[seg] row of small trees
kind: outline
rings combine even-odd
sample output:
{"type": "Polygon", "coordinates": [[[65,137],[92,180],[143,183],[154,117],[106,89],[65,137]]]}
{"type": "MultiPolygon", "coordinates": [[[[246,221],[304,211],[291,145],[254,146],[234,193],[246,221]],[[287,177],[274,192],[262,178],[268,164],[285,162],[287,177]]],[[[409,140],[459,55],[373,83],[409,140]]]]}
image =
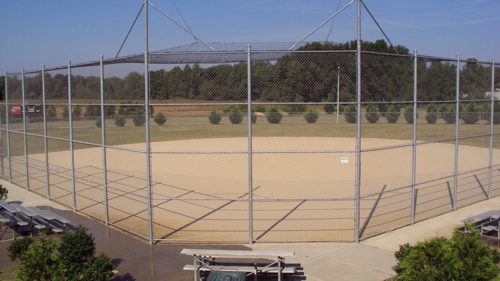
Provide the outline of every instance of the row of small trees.
{"type": "MultiPolygon", "coordinates": [[[[425,118],[428,124],[435,124],[440,117],[447,123],[452,124],[456,122],[457,115],[456,108],[456,104],[452,103],[442,105],[431,104],[427,106],[425,118]]],[[[491,115],[489,104],[483,104],[479,105],[474,103],[468,103],[464,105],[460,105],[459,116],[457,116],[467,124],[474,124],[480,120],[490,120],[490,113],[491,115]]],[[[366,119],[371,123],[376,123],[380,117],[385,117],[389,123],[396,123],[401,115],[401,109],[399,104],[392,104],[382,110],[379,104],[368,104],[365,115],[366,119]]],[[[403,114],[407,123],[414,123],[414,109],[412,105],[409,105],[404,108],[403,114]]],[[[356,117],[350,118],[346,117],[346,121],[352,123],[356,123],[356,117]]],[[[356,112],[356,107],[354,105],[350,106],[348,112],[356,112]]],[[[494,115],[494,124],[498,123],[498,118],[496,112],[494,115]]],[[[417,111],[417,119],[419,115],[417,111]]]]}
{"type": "MultiPolygon", "coordinates": [[[[283,117],[283,113],[276,107],[271,107],[265,114],[266,120],[271,124],[276,124],[280,123],[283,117]]],[[[232,124],[240,124],[243,120],[243,112],[235,107],[231,107],[226,113],[228,118],[232,124]]],[[[319,113],[315,110],[312,109],[304,113],[304,118],[307,123],[315,123],[319,117],[319,113]]],[[[222,119],[222,114],[216,111],[212,111],[209,116],[209,122],[212,124],[219,124],[222,119]]],[[[257,114],[252,111],[251,118],[252,123],[256,123],[257,118],[257,114]]]]}

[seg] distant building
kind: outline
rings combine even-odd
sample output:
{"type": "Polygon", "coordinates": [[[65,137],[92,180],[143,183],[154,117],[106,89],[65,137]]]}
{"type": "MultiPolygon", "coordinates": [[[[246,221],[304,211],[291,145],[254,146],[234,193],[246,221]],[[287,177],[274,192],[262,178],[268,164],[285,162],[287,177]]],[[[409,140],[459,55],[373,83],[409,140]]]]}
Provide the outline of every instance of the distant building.
{"type": "MultiPolygon", "coordinates": [[[[494,97],[497,101],[498,100],[500,99],[500,88],[496,88],[494,93],[494,97]]],[[[485,95],[485,97],[489,97],[491,96],[491,92],[486,92],[485,95]]]]}

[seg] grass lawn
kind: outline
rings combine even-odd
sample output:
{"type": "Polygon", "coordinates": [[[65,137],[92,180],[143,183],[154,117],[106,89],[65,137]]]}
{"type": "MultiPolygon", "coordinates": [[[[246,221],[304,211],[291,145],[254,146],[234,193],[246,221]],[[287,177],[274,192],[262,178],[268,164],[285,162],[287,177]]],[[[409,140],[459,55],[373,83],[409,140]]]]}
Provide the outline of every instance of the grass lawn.
{"type": "MultiPolygon", "coordinates": [[[[231,124],[227,117],[223,117],[221,123],[217,125],[210,124],[208,120],[209,112],[191,111],[190,114],[167,114],[167,123],[162,126],[156,125],[152,119],[150,133],[152,142],[195,139],[216,138],[247,137],[248,129],[245,116],[242,124],[231,124]]],[[[256,124],[252,125],[253,137],[335,137],[352,138],[356,137],[356,124],[346,123],[342,114],[337,124],[336,115],[321,114],[316,123],[308,124],[301,115],[284,115],[280,124],[269,124],[264,116],[258,116],[256,124]]],[[[361,130],[362,138],[394,139],[411,141],[413,137],[413,124],[407,124],[402,114],[397,123],[389,124],[383,116],[376,124],[368,123],[363,115],[361,130]]],[[[134,126],[132,121],[129,117],[124,127],[117,127],[112,119],[106,120],[106,144],[111,145],[118,145],[136,143],[144,143],[146,139],[145,126],[134,126]]],[[[417,141],[444,141],[454,143],[455,133],[455,124],[446,124],[440,119],[437,124],[427,124],[424,118],[424,114],[420,114],[417,126],[417,141]]],[[[476,146],[486,148],[490,147],[490,126],[484,120],[472,125],[460,124],[459,129],[460,145],[476,146]]],[[[49,140],[49,151],[69,150],[69,121],[52,121],[47,124],[48,136],[55,138],[49,140]]],[[[94,120],[73,121],[73,139],[80,142],[95,144],[100,144],[102,140],[101,133],[101,128],[97,127],[94,120]]],[[[34,122],[29,124],[28,148],[30,153],[40,153],[44,152],[43,131],[43,124],[39,122],[34,122]]],[[[23,134],[11,133],[10,138],[11,151],[12,155],[24,155],[23,134]]],[[[22,133],[22,123],[11,123],[9,128],[22,133]]],[[[494,141],[494,148],[500,149],[500,138],[496,137],[494,141]]],[[[90,145],[75,143],[74,149],[90,147],[90,145]]],[[[494,132],[500,131],[500,125],[494,125],[494,132]]],[[[6,144],[3,136],[4,148],[6,144]]]]}

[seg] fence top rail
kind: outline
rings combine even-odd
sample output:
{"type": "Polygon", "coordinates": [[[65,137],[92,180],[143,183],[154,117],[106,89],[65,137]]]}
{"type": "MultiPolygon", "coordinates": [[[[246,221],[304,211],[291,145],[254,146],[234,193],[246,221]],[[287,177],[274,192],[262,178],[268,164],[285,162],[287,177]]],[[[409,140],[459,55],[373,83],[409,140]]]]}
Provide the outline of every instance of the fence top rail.
{"type": "Polygon", "coordinates": [[[216,257],[221,258],[221,257],[244,258],[267,258],[272,257],[276,258],[291,257],[295,257],[295,252],[273,251],[259,251],[237,250],[224,250],[202,249],[182,249],[181,254],[197,256],[203,256],[216,257]]]}

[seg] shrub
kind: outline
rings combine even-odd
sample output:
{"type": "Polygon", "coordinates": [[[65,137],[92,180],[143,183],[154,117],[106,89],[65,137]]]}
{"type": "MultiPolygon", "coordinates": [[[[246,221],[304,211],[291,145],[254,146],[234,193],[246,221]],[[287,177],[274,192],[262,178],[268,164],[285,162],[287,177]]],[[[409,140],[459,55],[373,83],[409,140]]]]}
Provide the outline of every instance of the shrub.
{"type": "Polygon", "coordinates": [[[445,121],[446,123],[450,124],[454,124],[456,121],[456,105],[454,104],[449,104],[444,108],[442,109],[445,111],[441,112],[442,117],[445,121]]]}
{"type": "Polygon", "coordinates": [[[307,123],[315,123],[319,117],[319,115],[317,111],[313,110],[310,110],[304,114],[304,119],[305,119],[307,123]]]}
{"type": "Polygon", "coordinates": [[[330,103],[326,103],[329,102],[329,101],[324,100],[323,102],[325,103],[323,106],[323,110],[324,110],[326,114],[332,114],[336,112],[336,105],[330,102],[330,103]]]}
{"type": "Polygon", "coordinates": [[[77,280],[84,270],[85,264],[89,262],[94,255],[96,250],[92,234],[88,234],[86,228],[80,225],[73,233],[64,232],[61,237],[61,242],[59,246],[58,257],[59,260],[63,266],[67,271],[68,277],[71,277],[70,280],[77,280]]]}
{"type": "Polygon", "coordinates": [[[116,115],[114,118],[114,122],[116,126],[122,127],[125,126],[126,122],[126,120],[125,116],[121,115],[116,115]]]}
{"type": "MultiPolygon", "coordinates": [[[[409,123],[413,123],[414,121],[414,109],[413,105],[407,105],[404,111],[404,116],[408,124],[409,123]]],[[[417,119],[418,117],[418,111],[417,113],[417,119]]]]}
{"type": "Polygon", "coordinates": [[[23,252],[25,252],[32,243],[34,241],[29,237],[27,236],[20,239],[15,240],[9,245],[8,250],[8,256],[11,261],[15,261],[17,258],[21,259],[22,257],[23,252]]]}
{"type": "Polygon", "coordinates": [[[221,114],[215,111],[211,111],[210,115],[209,116],[209,122],[214,125],[219,124],[221,120],[221,114]]]}
{"type": "Polygon", "coordinates": [[[253,112],[251,114],[251,122],[255,124],[257,120],[257,114],[253,112]]]}
{"type": "Polygon", "coordinates": [[[3,187],[4,186],[0,184],[0,200],[6,200],[8,197],[8,192],[7,188],[3,187]]]}
{"type": "Polygon", "coordinates": [[[139,112],[134,113],[132,117],[133,124],[136,126],[143,126],[145,124],[146,120],[146,118],[144,112],[139,111],[139,112]]]}
{"type": "Polygon", "coordinates": [[[388,111],[388,104],[386,103],[380,103],[382,104],[378,104],[378,111],[382,117],[386,117],[386,115],[388,111]]]}
{"type": "Polygon", "coordinates": [[[335,97],[336,95],[332,93],[331,92],[328,96],[328,98],[323,100],[323,101],[325,104],[323,106],[323,110],[324,110],[326,114],[334,114],[332,113],[336,112],[336,106],[333,102],[335,101],[335,97]]]}
{"type": "Polygon", "coordinates": [[[387,109],[386,118],[389,123],[396,123],[398,120],[401,114],[400,108],[399,105],[395,104],[391,104],[387,109]]]}
{"type": "Polygon", "coordinates": [[[266,116],[267,121],[271,124],[279,124],[283,116],[281,112],[280,113],[277,107],[272,107],[267,111],[266,116]]]}
{"type": "Polygon", "coordinates": [[[84,113],[84,116],[94,118],[92,117],[97,117],[101,115],[100,105],[94,105],[88,104],[84,113]]]}
{"type": "Polygon", "coordinates": [[[113,270],[115,266],[112,261],[113,260],[103,253],[96,257],[92,256],[88,261],[86,266],[83,270],[82,275],[82,280],[103,281],[108,281],[113,275],[113,270]]]}
{"type": "Polygon", "coordinates": [[[80,105],[76,105],[73,109],[72,118],[74,121],[77,121],[81,119],[82,113],[82,109],[80,105]]]}
{"type": "Polygon", "coordinates": [[[46,108],[46,117],[49,118],[55,118],[57,117],[57,113],[54,105],[51,105],[46,108]]]}
{"type": "Polygon", "coordinates": [[[367,107],[366,111],[365,116],[369,123],[375,123],[379,120],[380,116],[377,105],[373,104],[369,104],[367,107]]]}
{"type": "Polygon", "coordinates": [[[64,118],[68,118],[69,116],[69,110],[67,106],[66,105],[63,109],[62,116],[64,118]]]}
{"type": "Polygon", "coordinates": [[[57,244],[43,233],[38,238],[36,242],[32,243],[21,255],[21,262],[18,267],[17,280],[57,280],[61,280],[63,275],[63,270],[58,261],[56,256],[57,244]]]}
{"type": "Polygon", "coordinates": [[[464,108],[460,115],[462,120],[467,124],[473,124],[480,120],[480,115],[478,107],[473,103],[468,103],[464,108]]]}
{"type": "Polygon", "coordinates": [[[160,112],[153,117],[154,122],[158,125],[164,125],[166,123],[167,119],[167,117],[161,112],[160,112]]]}
{"type": "Polygon", "coordinates": [[[356,123],[357,121],[357,105],[355,104],[348,104],[350,105],[346,105],[344,109],[344,114],[346,122],[351,123],[356,123]]]}
{"type": "Polygon", "coordinates": [[[97,117],[95,121],[95,125],[100,128],[102,127],[102,121],[101,117],[97,117]]]}
{"type": "Polygon", "coordinates": [[[438,116],[438,113],[436,108],[433,104],[429,104],[427,108],[427,112],[425,117],[427,122],[430,124],[435,124],[437,120],[438,116]]]}
{"type": "Polygon", "coordinates": [[[469,225],[466,225],[466,231],[455,230],[452,239],[447,239],[443,237],[436,237],[422,242],[418,242],[414,247],[407,244],[400,246],[400,250],[395,253],[398,262],[400,277],[396,280],[492,280],[497,276],[499,271],[495,263],[499,258],[497,252],[489,249],[488,245],[481,240],[481,236],[478,230],[469,225]]]}
{"type": "Polygon", "coordinates": [[[232,108],[228,113],[228,117],[231,123],[234,124],[238,124],[242,122],[243,118],[243,113],[239,110],[236,108],[232,108]]]}

